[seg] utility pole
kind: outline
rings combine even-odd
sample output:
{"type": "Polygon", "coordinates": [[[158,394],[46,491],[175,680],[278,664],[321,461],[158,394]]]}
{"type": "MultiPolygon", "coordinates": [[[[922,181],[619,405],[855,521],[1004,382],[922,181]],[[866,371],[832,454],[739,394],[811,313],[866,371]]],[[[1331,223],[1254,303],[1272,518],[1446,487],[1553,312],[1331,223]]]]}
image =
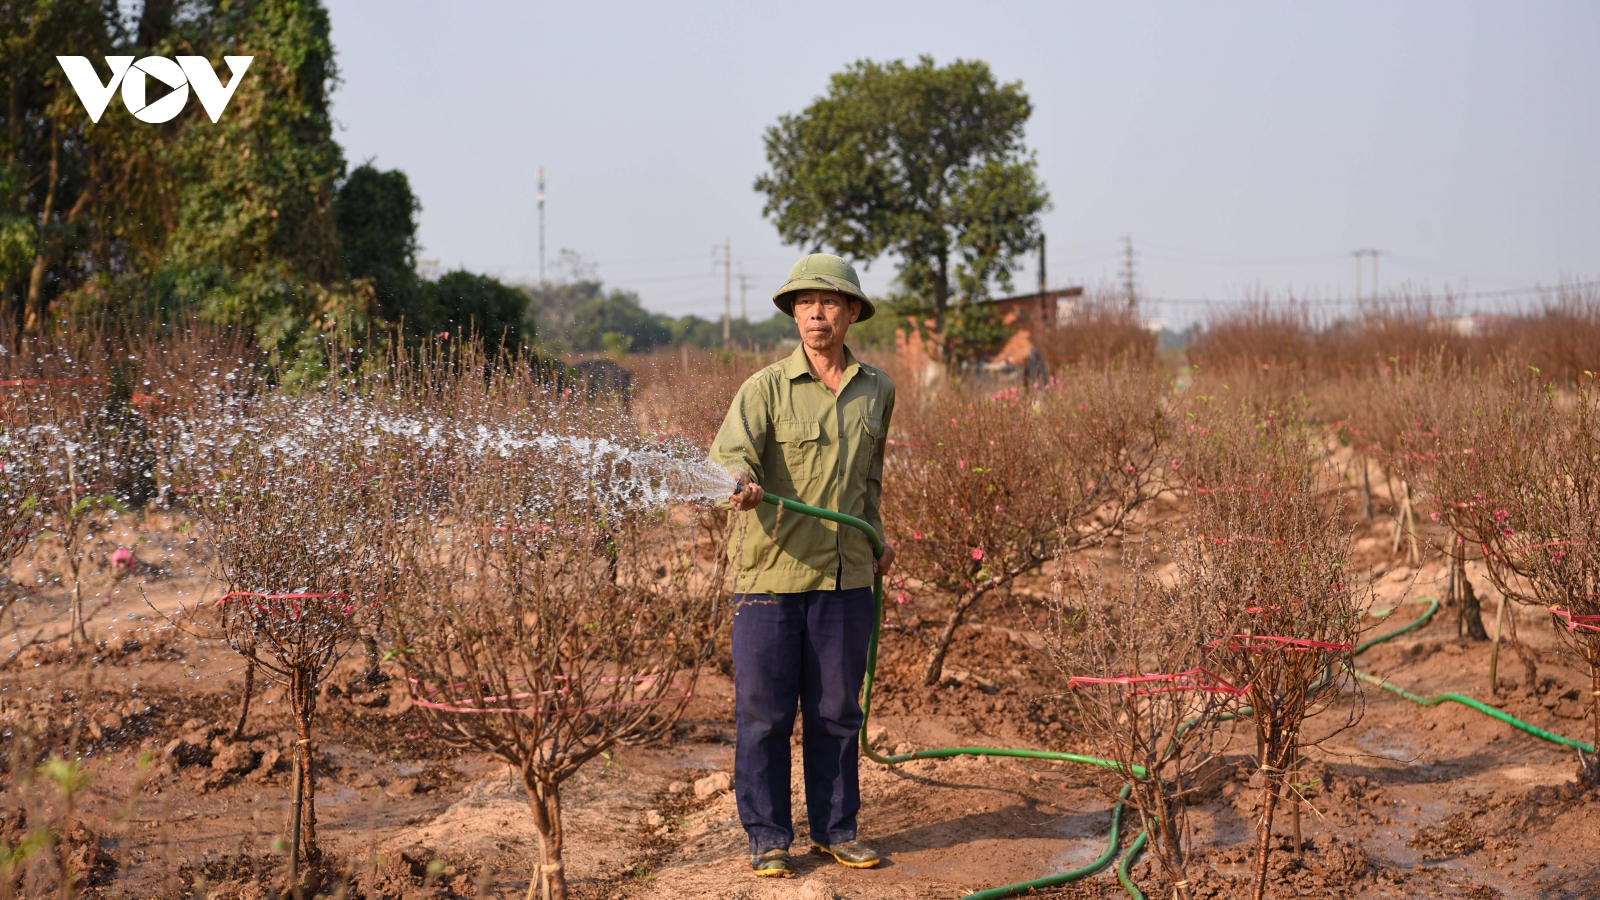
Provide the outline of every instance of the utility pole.
{"type": "Polygon", "coordinates": [[[1388,251],[1372,248],[1363,248],[1353,251],[1351,255],[1356,258],[1356,299],[1358,303],[1362,298],[1362,257],[1372,257],[1372,288],[1371,295],[1374,300],[1378,297],[1379,275],[1379,258],[1383,255],[1390,255],[1388,251]]]}
{"type": "Polygon", "coordinates": [[[723,335],[723,346],[725,350],[731,349],[732,345],[731,328],[731,285],[732,281],[731,248],[731,236],[726,238],[724,243],[721,247],[713,246],[713,255],[720,250],[722,254],[722,259],[714,263],[714,267],[718,264],[723,265],[725,277],[725,309],[723,335]]]}
{"type": "Polygon", "coordinates": [[[1125,247],[1123,271],[1123,278],[1124,288],[1127,298],[1128,309],[1132,310],[1136,304],[1136,279],[1135,256],[1131,235],[1126,235],[1123,239],[1125,247]]]}
{"type": "Polygon", "coordinates": [[[740,319],[747,321],[746,299],[749,277],[746,273],[744,273],[741,265],[741,271],[739,277],[740,287],[741,291],[740,296],[740,319]]]}
{"type": "Polygon", "coordinates": [[[1047,289],[1046,266],[1046,239],[1045,235],[1041,233],[1039,243],[1038,276],[1039,291],[1042,303],[1047,289]]]}
{"type": "Polygon", "coordinates": [[[546,175],[545,168],[541,166],[538,170],[538,188],[537,199],[539,238],[539,279],[542,285],[545,280],[545,262],[546,258],[545,249],[545,183],[546,175]]]}

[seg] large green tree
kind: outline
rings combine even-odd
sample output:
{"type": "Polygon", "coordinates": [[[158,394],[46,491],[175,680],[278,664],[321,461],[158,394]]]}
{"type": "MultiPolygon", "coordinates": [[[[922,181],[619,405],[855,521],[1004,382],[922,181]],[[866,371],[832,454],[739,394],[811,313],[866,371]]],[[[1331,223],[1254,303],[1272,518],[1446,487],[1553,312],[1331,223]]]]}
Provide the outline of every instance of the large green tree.
{"type": "Polygon", "coordinates": [[[1040,214],[1048,208],[1049,199],[1022,137],[1032,106],[1019,81],[1001,85],[985,62],[958,60],[941,67],[926,55],[916,63],[859,61],[832,77],[827,94],[796,115],[784,115],[766,134],[766,152],[771,171],[755,180],[755,188],[766,195],[765,214],[772,218],[785,242],[869,263],[887,254],[898,258],[900,288],[913,311],[926,311],[942,334],[948,310],[985,298],[994,284],[1008,290],[1019,255],[1038,245],[1040,214]]]}
{"type": "Polygon", "coordinates": [[[161,266],[179,274],[195,295],[180,297],[212,321],[254,325],[261,340],[288,365],[312,365],[326,354],[322,339],[361,330],[369,322],[371,291],[345,282],[333,201],[345,167],[342,149],[333,139],[329,97],[337,76],[327,12],[317,0],[211,0],[205,16],[184,22],[169,40],[197,39],[221,72],[223,52],[255,56],[226,113],[214,124],[192,103],[174,151],[180,184],[177,219],[161,266]]]}
{"type": "Polygon", "coordinates": [[[73,249],[94,217],[91,209],[109,145],[119,144],[116,126],[93,130],[56,61],[56,55],[100,55],[116,52],[131,43],[113,0],[5,0],[0,3],[0,75],[4,92],[4,128],[0,132],[0,296],[34,328],[40,327],[49,298],[76,281],[84,266],[73,249]]]}
{"type": "Polygon", "coordinates": [[[371,279],[380,317],[392,322],[418,323],[420,314],[421,286],[415,270],[417,246],[417,215],[421,209],[404,172],[398,170],[380,171],[370,164],[363,164],[352,171],[339,189],[335,204],[335,215],[341,243],[345,268],[350,277],[371,279]]]}
{"type": "Polygon", "coordinates": [[[675,342],[668,318],[648,312],[643,308],[637,293],[613,289],[608,293],[599,279],[589,271],[579,273],[582,277],[570,281],[545,283],[528,290],[547,343],[552,348],[581,352],[614,351],[646,352],[675,342]]]}
{"type": "Polygon", "coordinates": [[[489,276],[458,270],[443,274],[436,282],[426,282],[424,288],[430,325],[434,330],[462,333],[470,329],[492,345],[502,342],[508,347],[515,347],[523,343],[531,343],[536,331],[528,314],[529,299],[526,294],[489,276]]]}
{"type": "Polygon", "coordinates": [[[3,0],[0,5],[3,174],[0,178],[0,304],[32,329],[58,314],[123,318],[191,313],[252,328],[273,353],[318,358],[321,337],[362,323],[371,291],[345,280],[331,201],[344,170],[343,152],[333,139],[328,97],[336,76],[327,13],[318,0],[150,0],[124,11],[115,0],[3,0]],[[254,57],[220,121],[214,123],[193,98],[179,116],[161,125],[138,122],[114,96],[98,122],[91,122],[55,56],[87,56],[103,82],[109,77],[105,55],[165,56],[204,55],[227,81],[224,54],[254,57]],[[25,271],[18,272],[16,247],[28,238],[35,245],[25,271]]]}

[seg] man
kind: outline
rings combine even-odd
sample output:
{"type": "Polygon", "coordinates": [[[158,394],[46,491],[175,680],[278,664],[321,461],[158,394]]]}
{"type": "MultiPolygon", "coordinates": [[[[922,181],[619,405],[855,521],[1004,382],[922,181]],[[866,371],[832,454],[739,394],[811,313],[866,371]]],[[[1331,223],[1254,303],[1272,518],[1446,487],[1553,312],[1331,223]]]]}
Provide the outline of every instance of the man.
{"type": "Polygon", "coordinates": [[[802,755],[812,849],[855,869],[877,866],[879,854],[857,842],[856,816],[860,805],[857,735],[863,721],[859,698],[875,611],[871,588],[873,576],[888,574],[894,551],[874,561],[869,540],[856,529],[762,504],[765,491],[862,518],[883,534],[879,511],[885,439],[895,400],[895,387],[884,372],[858,362],[844,343],[850,325],[875,314],[853,267],[836,255],[814,254],[801,258],[773,301],[797,322],[802,345],[787,359],[755,374],[742,385],[711,448],[712,457],[733,475],[739,487],[729,500],[740,513],[729,550],[737,577],[732,637],[737,735],[734,784],[740,817],[748,835],[754,873],[766,877],[791,877],[790,744],[797,704],[803,716],[802,755]]]}

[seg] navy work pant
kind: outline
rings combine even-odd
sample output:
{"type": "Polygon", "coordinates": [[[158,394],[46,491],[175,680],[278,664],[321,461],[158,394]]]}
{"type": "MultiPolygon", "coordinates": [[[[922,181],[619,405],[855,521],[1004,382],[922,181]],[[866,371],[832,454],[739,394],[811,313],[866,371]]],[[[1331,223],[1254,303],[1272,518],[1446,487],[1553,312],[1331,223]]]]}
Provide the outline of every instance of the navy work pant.
{"type": "Polygon", "coordinates": [[[856,839],[856,816],[860,806],[857,734],[864,721],[859,699],[875,610],[871,588],[848,590],[736,595],[732,632],[737,736],[734,787],[741,822],[748,833],[752,855],[789,846],[792,840],[790,743],[797,706],[802,714],[802,760],[811,839],[814,843],[829,844],[856,839]]]}

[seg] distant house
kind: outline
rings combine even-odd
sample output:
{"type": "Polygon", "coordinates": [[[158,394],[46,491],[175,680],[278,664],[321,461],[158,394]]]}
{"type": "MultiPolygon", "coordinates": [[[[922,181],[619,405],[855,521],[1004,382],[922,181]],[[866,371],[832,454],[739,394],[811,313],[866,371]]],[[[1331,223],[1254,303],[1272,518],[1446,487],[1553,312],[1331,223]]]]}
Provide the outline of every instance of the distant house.
{"type": "MultiPolygon", "coordinates": [[[[1047,359],[1038,345],[1043,334],[1071,316],[1084,292],[1080,286],[1022,295],[984,300],[980,303],[996,305],[1003,323],[1014,332],[993,354],[971,366],[975,372],[1000,381],[1033,383],[1047,380],[1049,376],[1047,359]]],[[[911,372],[922,383],[927,384],[941,376],[944,371],[928,341],[912,322],[912,328],[899,330],[896,337],[897,358],[904,371],[911,372]]]]}

